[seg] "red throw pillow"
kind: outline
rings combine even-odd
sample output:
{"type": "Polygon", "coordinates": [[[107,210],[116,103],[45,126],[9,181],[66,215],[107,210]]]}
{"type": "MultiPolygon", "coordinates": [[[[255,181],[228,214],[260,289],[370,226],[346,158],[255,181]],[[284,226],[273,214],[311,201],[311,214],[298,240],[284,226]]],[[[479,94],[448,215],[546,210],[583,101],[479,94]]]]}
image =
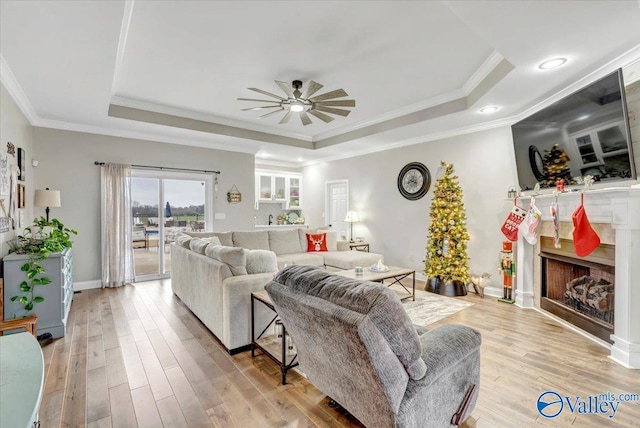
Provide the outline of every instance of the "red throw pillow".
{"type": "Polygon", "coordinates": [[[308,245],[307,252],[313,252],[328,251],[327,247],[326,238],[326,233],[318,234],[311,234],[307,233],[306,236],[308,245]]]}

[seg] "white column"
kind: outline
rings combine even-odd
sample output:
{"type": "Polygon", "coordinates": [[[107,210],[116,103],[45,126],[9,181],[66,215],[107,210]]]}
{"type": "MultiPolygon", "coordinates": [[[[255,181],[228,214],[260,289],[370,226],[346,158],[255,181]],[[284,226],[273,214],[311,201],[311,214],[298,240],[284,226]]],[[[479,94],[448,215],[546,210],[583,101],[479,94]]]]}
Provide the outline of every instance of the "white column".
{"type": "Polygon", "coordinates": [[[639,192],[630,192],[629,197],[624,199],[613,198],[612,203],[612,227],[616,230],[615,271],[615,318],[614,333],[611,337],[614,343],[611,349],[610,358],[626,367],[640,369],[640,197],[639,192]]]}
{"type": "Polygon", "coordinates": [[[534,278],[533,270],[534,266],[534,246],[530,245],[522,236],[517,240],[516,251],[516,286],[515,297],[516,305],[523,308],[534,308],[533,278],[534,278]]]}

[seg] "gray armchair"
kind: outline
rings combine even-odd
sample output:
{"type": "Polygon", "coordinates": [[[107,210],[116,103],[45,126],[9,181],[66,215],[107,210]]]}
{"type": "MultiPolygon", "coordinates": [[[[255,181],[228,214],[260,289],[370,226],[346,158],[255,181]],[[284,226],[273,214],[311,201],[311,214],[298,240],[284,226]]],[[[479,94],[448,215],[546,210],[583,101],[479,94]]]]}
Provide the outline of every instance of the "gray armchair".
{"type": "Polygon", "coordinates": [[[415,329],[395,293],[381,284],[347,279],[317,268],[297,265],[285,268],[265,287],[296,346],[301,369],[310,381],[368,427],[401,427],[440,428],[459,425],[470,414],[476,403],[479,384],[481,336],[478,332],[465,326],[449,324],[432,330],[415,329]]]}

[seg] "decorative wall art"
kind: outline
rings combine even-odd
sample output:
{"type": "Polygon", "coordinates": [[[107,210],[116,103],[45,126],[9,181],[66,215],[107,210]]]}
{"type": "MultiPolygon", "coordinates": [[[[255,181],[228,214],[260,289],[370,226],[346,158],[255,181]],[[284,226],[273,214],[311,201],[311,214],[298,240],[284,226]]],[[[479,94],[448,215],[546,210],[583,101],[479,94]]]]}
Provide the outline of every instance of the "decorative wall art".
{"type": "Polygon", "coordinates": [[[230,190],[227,194],[227,201],[230,203],[237,203],[241,202],[242,198],[242,196],[235,184],[234,184],[230,190]]]}
{"type": "Polygon", "coordinates": [[[7,144],[7,153],[13,156],[15,156],[15,146],[13,143],[9,142],[7,144]]]}
{"type": "Polygon", "coordinates": [[[17,148],[17,165],[19,169],[18,173],[18,177],[17,177],[19,181],[25,181],[25,172],[26,168],[25,157],[25,150],[21,148],[17,148]]]}
{"type": "Polygon", "coordinates": [[[7,217],[4,217],[0,218],[0,233],[4,233],[8,232],[11,228],[11,218],[7,217]]]}
{"type": "Polygon", "coordinates": [[[17,187],[17,198],[18,204],[17,208],[21,209],[26,207],[26,196],[25,185],[23,184],[18,184],[17,187]]]}
{"type": "Polygon", "coordinates": [[[0,152],[0,195],[6,196],[10,194],[10,177],[9,160],[7,152],[0,152]]]}

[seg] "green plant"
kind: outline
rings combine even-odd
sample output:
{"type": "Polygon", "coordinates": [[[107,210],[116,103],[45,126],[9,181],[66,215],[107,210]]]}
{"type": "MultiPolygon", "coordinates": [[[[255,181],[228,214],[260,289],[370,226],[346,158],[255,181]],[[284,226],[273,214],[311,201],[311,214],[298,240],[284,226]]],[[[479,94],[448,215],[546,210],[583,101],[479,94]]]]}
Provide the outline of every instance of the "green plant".
{"type": "Polygon", "coordinates": [[[37,286],[50,284],[51,280],[43,274],[47,273],[41,261],[47,258],[53,252],[59,252],[72,247],[71,235],[77,235],[77,231],[66,227],[62,222],[54,218],[49,221],[43,217],[35,218],[32,226],[24,228],[24,234],[17,237],[19,247],[15,252],[29,255],[29,260],[21,266],[21,271],[25,272],[26,279],[19,284],[19,288],[24,294],[11,297],[11,301],[22,303],[27,313],[34,309],[34,304],[42,302],[46,299],[35,294],[37,286]]]}

